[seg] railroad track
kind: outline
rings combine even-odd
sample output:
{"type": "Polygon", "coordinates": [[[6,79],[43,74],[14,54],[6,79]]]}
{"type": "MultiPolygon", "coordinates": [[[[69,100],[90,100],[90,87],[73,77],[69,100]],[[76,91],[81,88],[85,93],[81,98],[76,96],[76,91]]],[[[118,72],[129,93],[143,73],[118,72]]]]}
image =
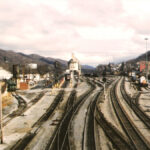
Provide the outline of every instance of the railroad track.
{"type": "Polygon", "coordinates": [[[67,102],[66,109],[64,110],[69,111],[70,108],[73,107],[74,107],[74,105],[76,98],[76,90],[73,90],[70,95],[67,102]]]}
{"type": "MultiPolygon", "coordinates": [[[[41,122],[47,121],[45,120],[49,120],[48,119],[54,111],[58,105],[63,99],[63,98],[65,91],[64,89],[62,89],[62,91],[61,89],[59,93],[58,93],[50,107],[47,109],[46,113],[42,116],[41,117],[32,127],[35,127],[36,125],[40,126],[38,125],[43,123],[41,122]]],[[[62,87],[63,88],[64,88],[67,86],[68,82],[65,82],[62,87]]]]}
{"type": "Polygon", "coordinates": [[[95,126],[94,128],[95,124],[94,126],[95,122],[95,111],[96,103],[99,97],[100,93],[101,92],[98,92],[95,97],[93,101],[90,104],[88,108],[86,118],[83,135],[82,146],[82,150],[86,149],[89,150],[96,150],[95,132],[95,126]]]}
{"type": "MultiPolygon", "coordinates": [[[[66,118],[67,111],[68,113],[73,106],[74,109],[74,104],[77,97],[76,96],[76,90],[74,89],[71,93],[67,101],[66,108],[63,117],[64,115],[64,117],[61,122],[60,125],[56,130],[54,134],[54,138],[57,138],[57,142],[59,142],[55,145],[57,149],[59,149],[59,147],[57,148],[57,146],[61,145],[65,145],[65,147],[66,149],[70,149],[70,145],[68,136],[68,132],[63,132],[68,130],[67,129],[66,127],[67,127],[65,123],[66,120],[68,120],[67,116],[66,118]],[[63,142],[66,142],[61,144],[62,143],[60,143],[61,139],[63,142]],[[65,137],[65,140],[60,138],[65,137]],[[55,137],[56,136],[58,137],[55,137]]],[[[47,146],[46,149],[49,149],[50,146],[53,141],[51,140],[47,146]]],[[[73,88],[77,88],[78,83],[76,83],[73,88]]]]}
{"type": "MultiPolygon", "coordinates": [[[[131,144],[129,140],[125,137],[124,136],[121,132],[106,119],[104,115],[101,111],[100,108],[99,109],[96,105],[96,112],[95,119],[98,125],[102,128],[106,135],[112,143],[116,149],[123,150],[134,150],[134,148],[131,144]]],[[[103,95],[100,95],[100,99],[101,97],[103,95]]]]}
{"type": "Polygon", "coordinates": [[[101,111],[97,108],[98,116],[97,115],[96,120],[98,124],[103,130],[109,139],[113,144],[116,149],[123,150],[134,150],[134,148],[128,140],[123,136],[121,132],[110,123],[108,122],[101,111]]]}
{"type": "Polygon", "coordinates": [[[113,107],[120,122],[124,130],[128,136],[130,140],[134,147],[134,149],[139,150],[149,150],[150,148],[150,144],[144,137],[137,128],[134,124],[130,118],[127,114],[126,112],[119,101],[117,94],[117,89],[116,89],[120,80],[118,80],[115,84],[113,88],[111,90],[111,99],[113,107]]]}
{"type": "MultiPolygon", "coordinates": [[[[13,112],[7,116],[8,117],[3,118],[3,126],[5,126],[13,119],[18,116],[22,116],[24,115],[24,111],[25,112],[38,102],[38,101],[42,99],[42,98],[45,94],[47,92],[42,92],[38,95],[32,100],[27,104],[25,100],[20,96],[17,94],[13,94],[13,95],[18,101],[18,109],[13,112]]],[[[62,87],[63,88],[65,88],[67,86],[68,82],[65,82],[62,87]]]]}
{"type": "Polygon", "coordinates": [[[70,108],[66,113],[66,114],[61,122],[59,127],[56,133],[56,134],[50,144],[47,148],[47,150],[68,150],[70,149],[70,145],[69,141],[68,132],[70,125],[71,122],[78,109],[82,106],[81,105],[93,91],[96,88],[92,85],[91,84],[91,89],[89,90],[80,97],[78,101],[73,105],[75,106],[70,107],[70,108]]]}
{"type": "Polygon", "coordinates": [[[125,90],[124,83],[124,78],[121,83],[121,88],[120,86],[121,90],[120,88],[123,97],[127,103],[132,109],[135,113],[143,122],[150,130],[150,119],[148,115],[144,112],[143,112],[139,106],[138,104],[137,106],[137,102],[138,100],[137,99],[139,95],[138,94],[136,98],[131,98],[127,93],[125,90]]]}
{"type": "Polygon", "coordinates": [[[14,111],[6,117],[4,118],[3,119],[3,126],[5,126],[13,119],[18,116],[23,116],[25,111],[26,111],[34,105],[40,100],[41,100],[43,96],[44,96],[46,92],[42,92],[34,98],[28,105],[25,100],[17,94],[14,95],[17,100],[18,100],[18,105],[19,103],[18,108],[18,109],[14,111]]]}
{"type": "MultiPolygon", "coordinates": [[[[47,121],[48,119],[54,111],[58,104],[62,101],[64,94],[65,90],[64,92],[64,89],[60,91],[55,98],[53,102],[47,110],[46,113],[41,116],[38,121],[34,124],[33,125],[31,128],[33,129],[32,131],[28,133],[14,145],[9,149],[13,150],[21,150],[25,149],[25,148],[34,137],[35,137],[38,130],[41,126],[43,122],[47,121]]],[[[63,88],[66,88],[64,87],[68,84],[66,83],[64,83],[63,88]]]]}
{"type": "MultiPolygon", "coordinates": [[[[104,87],[103,86],[103,82],[100,82],[96,80],[93,80],[94,85],[99,85],[97,86],[101,88],[101,89],[95,96],[94,100],[91,102],[88,108],[87,114],[86,116],[84,130],[83,137],[82,146],[82,150],[86,149],[89,150],[96,150],[96,142],[95,127],[96,115],[96,111],[97,105],[96,107],[97,102],[98,98],[99,100],[100,94],[103,94],[104,87]]],[[[109,83],[110,84],[109,82],[106,84],[108,88],[109,83]]]]}
{"type": "MultiPolygon", "coordinates": [[[[121,132],[116,128],[108,121],[107,120],[104,116],[100,109],[100,107],[99,109],[97,105],[96,104],[95,115],[95,119],[98,125],[102,128],[106,135],[112,143],[113,145],[116,149],[125,150],[132,150],[134,149],[130,142],[126,139],[128,138],[125,138],[121,132]]],[[[106,85],[106,87],[110,87],[108,86],[113,82],[112,80],[106,85]]],[[[100,95],[100,99],[101,99],[104,93],[101,93],[100,95]]]]}

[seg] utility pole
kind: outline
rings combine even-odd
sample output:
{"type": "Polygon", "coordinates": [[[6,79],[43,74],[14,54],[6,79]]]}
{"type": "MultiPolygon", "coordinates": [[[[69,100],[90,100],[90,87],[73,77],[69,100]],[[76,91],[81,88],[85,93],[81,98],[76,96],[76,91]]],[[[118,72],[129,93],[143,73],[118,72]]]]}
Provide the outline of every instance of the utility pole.
{"type": "Polygon", "coordinates": [[[0,84],[0,126],[1,140],[1,144],[3,144],[3,132],[2,119],[2,100],[1,87],[1,82],[0,84]]]}
{"type": "Polygon", "coordinates": [[[146,44],[146,64],[145,62],[146,68],[146,77],[148,83],[148,62],[147,49],[147,42],[148,38],[145,38],[146,44]]]}

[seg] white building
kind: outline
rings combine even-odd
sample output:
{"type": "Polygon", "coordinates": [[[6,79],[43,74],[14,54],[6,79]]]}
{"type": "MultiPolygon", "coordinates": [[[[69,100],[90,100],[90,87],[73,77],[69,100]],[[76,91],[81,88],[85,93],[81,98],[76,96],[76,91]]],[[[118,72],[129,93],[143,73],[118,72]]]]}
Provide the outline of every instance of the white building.
{"type": "Polygon", "coordinates": [[[71,72],[77,73],[79,76],[81,73],[81,67],[78,60],[74,55],[73,53],[72,55],[72,59],[69,60],[68,64],[68,68],[70,71],[71,72]]]}
{"type": "Polygon", "coordinates": [[[0,80],[5,79],[9,79],[13,76],[10,72],[5,70],[1,67],[0,68],[0,80]]]}
{"type": "Polygon", "coordinates": [[[21,82],[24,82],[24,80],[32,80],[38,82],[36,81],[40,81],[41,77],[40,78],[40,74],[24,74],[26,75],[20,74],[19,76],[21,80],[21,82]]]}

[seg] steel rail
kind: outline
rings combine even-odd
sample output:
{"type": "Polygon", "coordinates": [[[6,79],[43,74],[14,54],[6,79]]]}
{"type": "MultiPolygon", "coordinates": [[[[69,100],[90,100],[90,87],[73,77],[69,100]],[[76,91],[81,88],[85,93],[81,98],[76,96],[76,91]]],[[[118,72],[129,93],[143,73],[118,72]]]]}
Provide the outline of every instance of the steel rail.
{"type": "Polygon", "coordinates": [[[96,103],[98,99],[101,92],[100,90],[95,96],[91,103],[90,103],[88,108],[87,113],[85,124],[83,134],[82,146],[82,150],[86,150],[84,149],[91,150],[96,150],[95,132],[94,122],[95,120],[95,113],[96,103]]]}
{"type": "Polygon", "coordinates": [[[118,80],[115,84],[113,88],[111,90],[111,99],[113,107],[120,122],[123,128],[127,134],[132,143],[135,148],[135,149],[140,150],[148,150],[150,149],[150,145],[149,143],[144,137],[138,129],[134,124],[130,118],[127,114],[125,110],[121,104],[117,95],[117,87],[120,80],[118,80]]]}
{"type": "MultiPolygon", "coordinates": [[[[54,111],[58,104],[63,98],[64,94],[64,89],[60,91],[55,98],[53,102],[47,110],[45,114],[43,114],[35,124],[34,123],[32,127],[33,129],[33,133],[32,131],[28,133],[21,139],[16,142],[10,149],[11,150],[21,150],[25,149],[25,148],[29,143],[36,135],[36,133],[41,126],[44,121],[48,120],[48,119],[54,111]]],[[[66,85],[66,83],[64,83],[63,87],[67,86],[66,85]]]]}
{"type": "Polygon", "coordinates": [[[125,90],[124,83],[124,81],[125,83],[124,78],[121,83],[121,85],[120,89],[123,97],[127,103],[135,113],[142,121],[150,130],[150,119],[148,115],[144,112],[143,112],[139,106],[138,106],[136,102],[137,100],[135,98],[131,98],[127,93],[125,90]]]}
{"type": "Polygon", "coordinates": [[[50,145],[49,146],[48,150],[64,150],[69,149],[67,148],[71,146],[66,144],[70,142],[68,142],[68,130],[71,122],[78,109],[80,108],[82,104],[93,91],[95,88],[96,87],[91,87],[90,90],[89,90],[81,96],[77,102],[77,103],[74,104],[66,114],[62,120],[61,122],[58,130],[50,145]]]}

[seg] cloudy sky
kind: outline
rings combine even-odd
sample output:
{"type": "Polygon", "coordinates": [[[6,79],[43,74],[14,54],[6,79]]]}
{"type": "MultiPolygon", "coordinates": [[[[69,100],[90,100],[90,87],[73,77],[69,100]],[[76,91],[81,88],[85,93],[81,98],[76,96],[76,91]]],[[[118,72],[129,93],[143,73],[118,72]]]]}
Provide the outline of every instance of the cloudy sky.
{"type": "MultiPolygon", "coordinates": [[[[105,63],[122,60],[135,57],[142,53],[146,52],[146,41],[143,39],[150,36],[150,0],[0,0],[0,48],[8,50],[12,50],[28,54],[35,53],[43,56],[59,58],[68,60],[73,52],[76,55],[82,64],[87,64],[95,66],[100,63],[105,63]]],[[[150,38],[148,44],[148,49],[150,46],[150,38]]]]}

